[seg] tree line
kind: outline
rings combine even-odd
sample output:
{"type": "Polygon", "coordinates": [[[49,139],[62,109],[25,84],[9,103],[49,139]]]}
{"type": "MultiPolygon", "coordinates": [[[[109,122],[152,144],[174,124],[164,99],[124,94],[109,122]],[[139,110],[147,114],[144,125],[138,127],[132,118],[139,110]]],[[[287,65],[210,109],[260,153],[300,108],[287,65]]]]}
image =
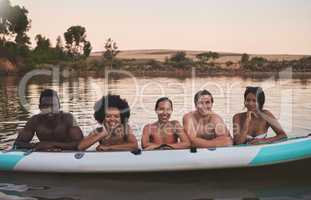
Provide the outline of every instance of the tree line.
{"type": "Polygon", "coordinates": [[[56,41],[56,45],[52,46],[50,39],[38,33],[35,37],[35,48],[30,48],[31,43],[30,38],[27,34],[31,27],[31,20],[28,15],[29,13],[25,7],[16,6],[12,6],[9,0],[1,0],[0,11],[0,54],[16,64],[20,64],[33,66],[37,64],[46,63],[55,63],[59,61],[75,61],[85,59],[90,55],[92,48],[90,41],[88,41],[85,27],[77,25],[69,27],[63,34],[64,37],[58,36],[56,41]],[[62,37],[65,41],[64,45],[62,37]]]}
{"type": "MultiPolygon", "coordinates": [[[[142,70],[151,68],[157,70],[181,69],[186,70],[195,67],[204,71],[212,69],[217,70],[222,69],[213,61],[221,56],[216,52],[208,51],[196,55],[195,60],[188,58],[185,51],[179,51],[167,58],[162,62],[151,60],[141,63],[133,59],[129,60],[123,59],[116,59],[119,52],[116,42],[109,37],[104,45],[105,50],[102,55],[103,60],[99,61],[93,60],[90,67],[88,67],[89,63],[85,61],[90,55],[92,48],[91,42],[87,40],[87,32],[85,27],[78,25],[71,26],[61,35],[57,37],[55,46],[52,46],[51,40],[42,34],[35,35],[35,44],[34,48],[29,47],[31,46],[30,38],[27,34],[31,27],[31,20],[28,15],[29,13],[27,9],[18,5],[12,6],[9,0],[0,0],[0,58],[4,57],[8,59],[13,63],[21,68],[32,68],[42,64],[57,64],[61,62],[73,63],[74,66],[77,63],[82,63],[78,68],[84,67],[96,70],[109,66],[111,68],[118,68],[128,66],[129,70],[133,67],[137,70],[142,70]]],[[[281,70],[286,67],[293,67],[299,71],[311,71],[311,57],[304,58],[292,61],[270,61],[262,57],[252,57],[245,53],[241,57],[239,62],[240,70],[249,71],[276,71],[281,70]]],[[[224,64],[228,67],[234,64],[232,61],[228,61],[224,64]]]]}

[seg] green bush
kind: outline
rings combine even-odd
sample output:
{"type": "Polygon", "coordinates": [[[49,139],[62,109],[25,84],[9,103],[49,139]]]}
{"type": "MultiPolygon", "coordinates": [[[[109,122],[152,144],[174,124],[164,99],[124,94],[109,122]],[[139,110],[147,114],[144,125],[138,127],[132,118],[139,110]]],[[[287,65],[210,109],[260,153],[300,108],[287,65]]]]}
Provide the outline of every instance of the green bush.
{"type": "Polygon", "coordinates": [[[194,64],[193,60],[186,57],[186,53],[182,51],[178,51],[180,52],[176,52],[171,58],[165,60],[165,65],[167,65],[171,66],[175,68],[187,69],[191,68],[194,64]]]}

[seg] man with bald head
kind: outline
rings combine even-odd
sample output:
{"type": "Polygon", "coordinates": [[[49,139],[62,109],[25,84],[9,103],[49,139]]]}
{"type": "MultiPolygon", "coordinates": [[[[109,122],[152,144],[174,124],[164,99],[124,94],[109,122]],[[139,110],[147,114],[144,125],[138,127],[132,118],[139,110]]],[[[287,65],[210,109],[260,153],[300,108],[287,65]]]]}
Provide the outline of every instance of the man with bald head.
{"type": "Polygon", "coordinates": [[[59,98],[56,91],[49,89],[45,89],[47,90],[42,91],[40,96],[39,105],[40,113],[31,117],[28,121],[23,129],[19,131],[19,134],[15,142],[15,146],[18,148],[27,149],[33,149],[37,151],[53,151],[72,150],[76,150],[79,143],[83,138],[83,135],[81,130],[77,125],[75,120],[72,114],[60,111],[60,105],[59,98]],[[39,141],[38,143],[32,143],[31,141],[35,134],[38,137],[39,141]]]}

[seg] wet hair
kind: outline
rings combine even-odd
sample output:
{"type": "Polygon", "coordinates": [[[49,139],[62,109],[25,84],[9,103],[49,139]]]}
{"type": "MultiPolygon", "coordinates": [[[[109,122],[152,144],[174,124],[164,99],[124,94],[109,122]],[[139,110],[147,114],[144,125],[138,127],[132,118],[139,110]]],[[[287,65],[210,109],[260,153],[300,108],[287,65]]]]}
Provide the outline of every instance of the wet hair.
{"type": "Polygon", "coordinates": [[[173,108],[173,104],[171,100],[167,97],[163,97],[159,98],[156,102],[155,106],[155,110],[157,110],[159,105],[159,103],[163,102],[164,101],[168,101],[170,103],[172,110],[173,108]]]}
{"type": "Polygon", "coordinates": [[[212,103],[214,103],[214,100],[212,94],[208,91],[204,89],[205,90],[201,90],[196,93],[194,97],[194,102],[196,106],[197,104],[197,103],[200,97],[205,95],[209,95],[211,98],[212,103]]]}
{"type": "Polygon", "coordinates": [[[119,109],[120,112],[121,122],[124,126],[128,120],[130,116],[130,109],[128,104],[126,100],[125,99],[121,99],[119,95],[113,95],[109,94],[106,96],[104,96],[99,100],[95,103],[94,110],[95,110],[94,117],[98,123],[102,124],[105,118],[106,111],[109,107],[112,108],[112,107],[115,108],[119,109]]]}
{"type": "Polygon", "coordinates": [[[60,107],[60,103],[59,98],[57,92],[51,89],[45,89],[45,90],[41,92],[39,100],[39,107],[40,109],[48,106],[54,106],[54,102],[52,102],[52,105],[48,104],[45,104],[47,103],[42,100],[45,98],[51,98],[55,97],[57,100],[58,107],[60,107]]]}
{"type": "Polygon", "coordinates": [[[249,93],[251,93],[255,95],[256,97],[256,99],[259,110],[262,110],[265,102],[265,95],[261,87],[255,87],[247,86],[244,95],[244,101],[246,101],[246,98],[249,93]]]}

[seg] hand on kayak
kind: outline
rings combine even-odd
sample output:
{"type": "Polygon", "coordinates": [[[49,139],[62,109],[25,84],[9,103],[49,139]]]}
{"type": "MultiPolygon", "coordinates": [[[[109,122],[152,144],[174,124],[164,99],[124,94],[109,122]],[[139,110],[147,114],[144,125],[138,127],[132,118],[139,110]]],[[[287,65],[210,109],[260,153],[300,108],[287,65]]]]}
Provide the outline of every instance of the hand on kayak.
{"type": "Polygon", "coordinates": [[[36,144],[34,148],[34,151],[49,151],[56,152],[61,151],[63,150],[59,147],[58,146],[55,142],[40,142],[36,144]]]}
{"type": "Polygon", "coordinates": [[[175,149],[169,145],[165,144],[161,144],[163,145],[160,145],[158,149],[163,150],[168,150],[175,149]]]}
{"type": "Polygon", "coordinates": [[[153,144],[155,145],[151,145],[144,149],[145,150],[169,150],[174,148],[166,144],[162,144],[158,145],[159,144],[153,144]]]}
{"type": "Polygon", "coordinates": [[[267,140],[263,138],[261,139],[254,139],[249,142],[248,143],[248,144],[257,145],[267,143],[267,140]]]}
{"type": "Polygon", "coordinates": [[[159,148],[161,145],[154,144],[149,146],[145,148],[143,149],[145,150],[153,150],[159,148]]]}
{"type": "Polygon", "coordinates": [[[102,145],[98,145],[96,148],[97,151],[108,151],[112,149],[108,146],[102,145]]]}

